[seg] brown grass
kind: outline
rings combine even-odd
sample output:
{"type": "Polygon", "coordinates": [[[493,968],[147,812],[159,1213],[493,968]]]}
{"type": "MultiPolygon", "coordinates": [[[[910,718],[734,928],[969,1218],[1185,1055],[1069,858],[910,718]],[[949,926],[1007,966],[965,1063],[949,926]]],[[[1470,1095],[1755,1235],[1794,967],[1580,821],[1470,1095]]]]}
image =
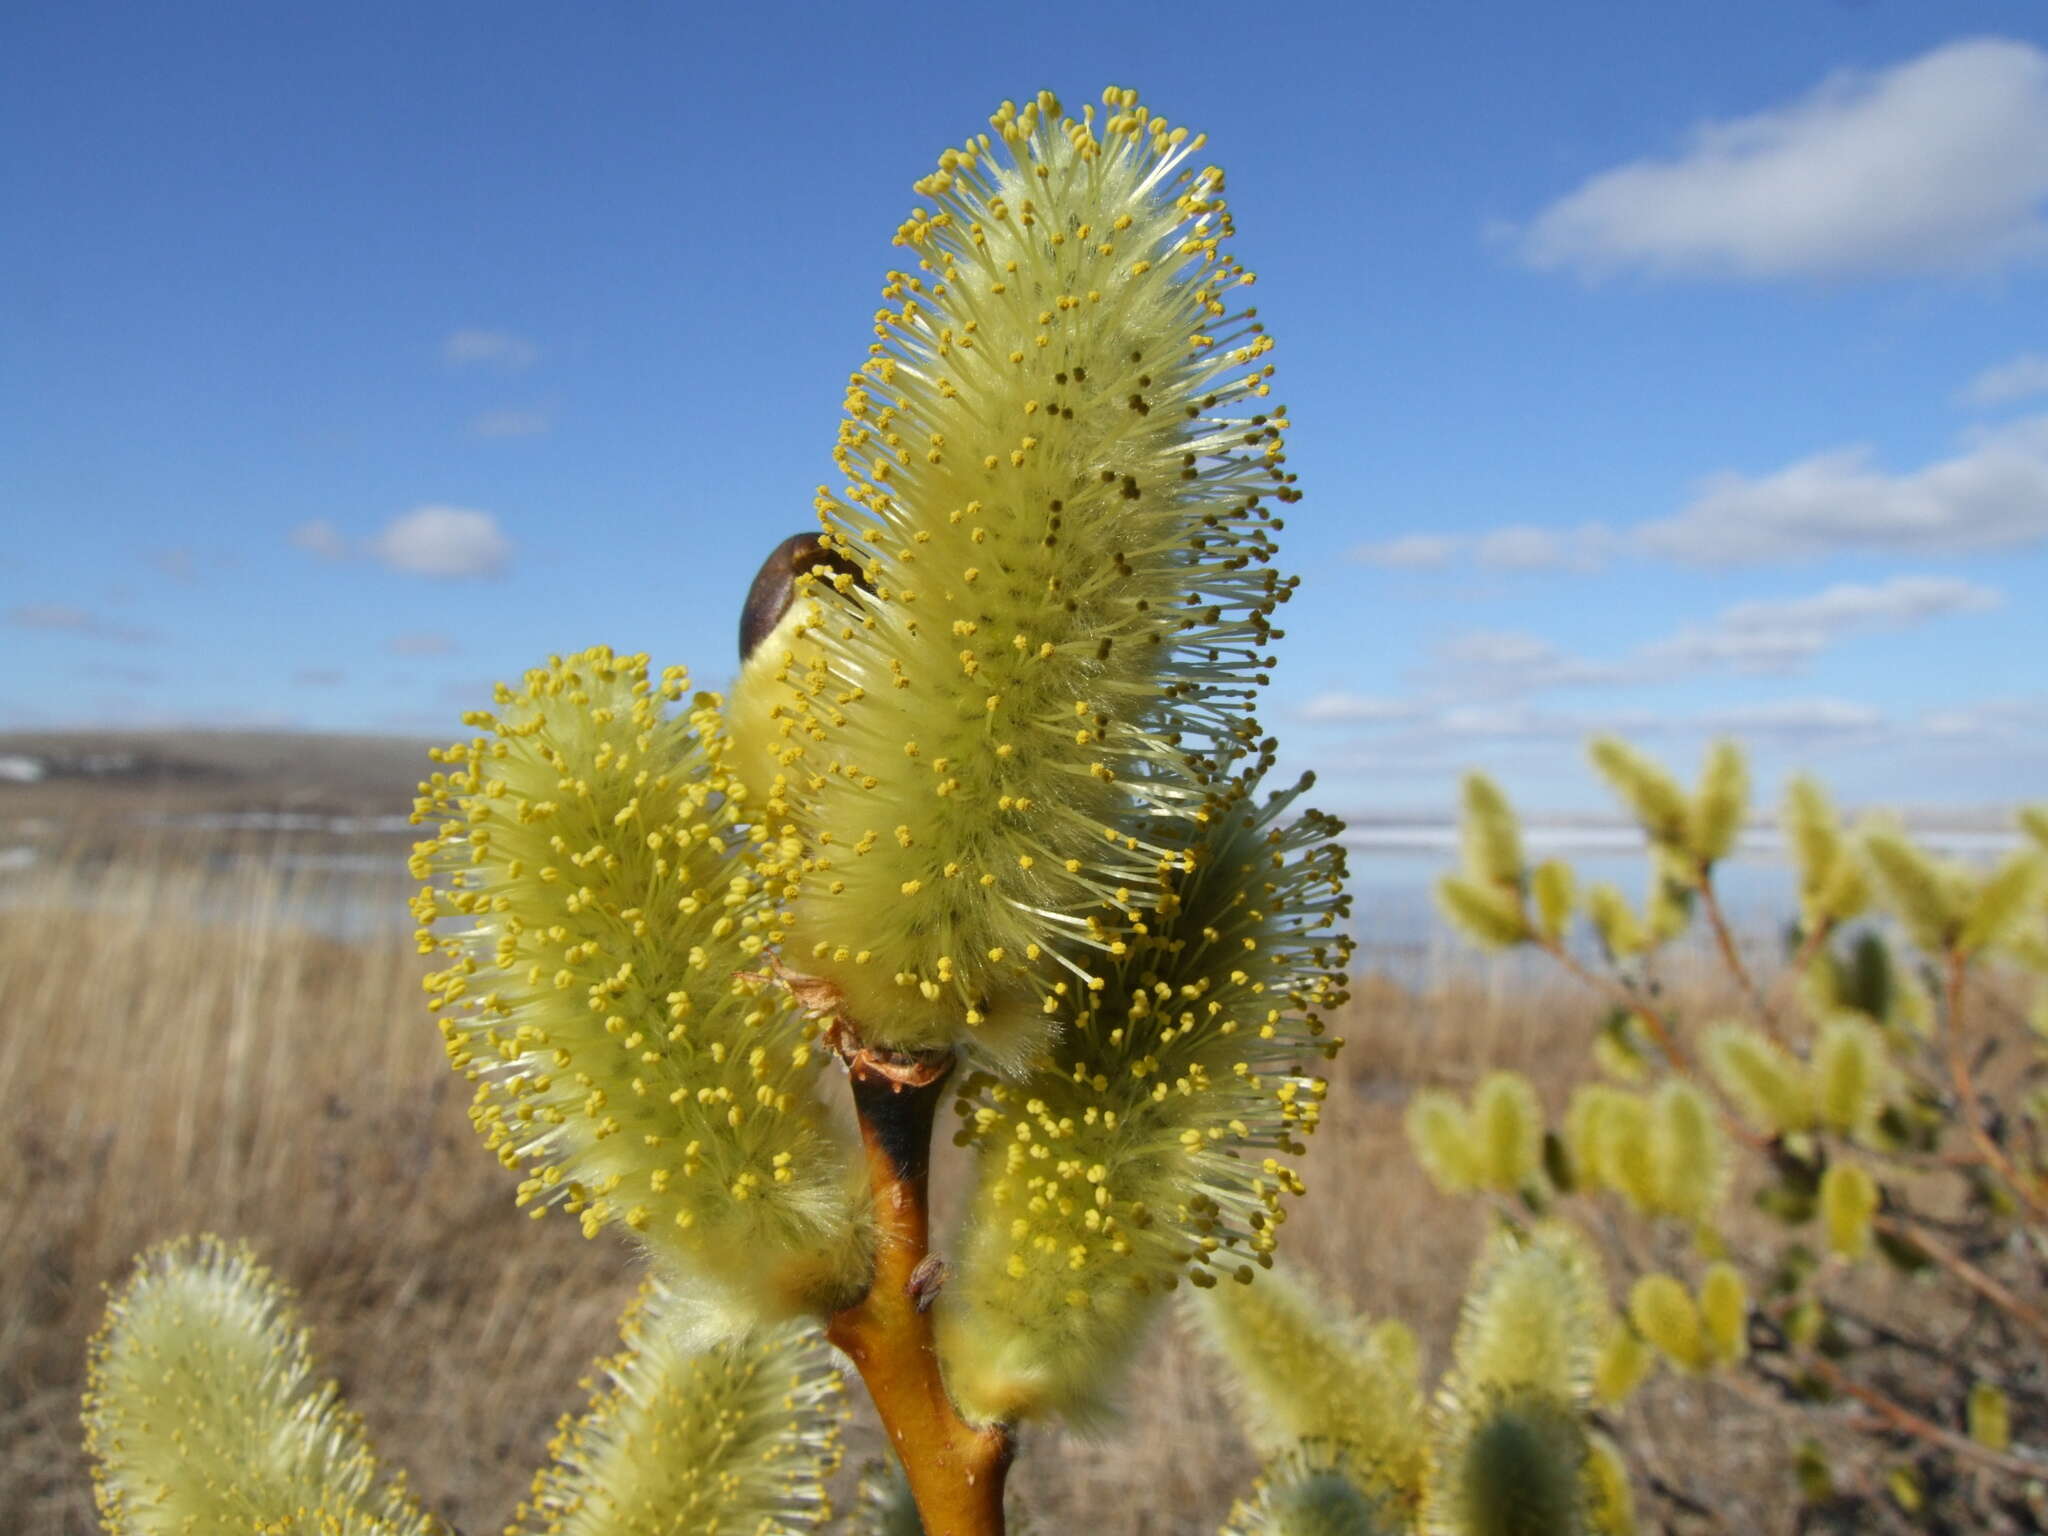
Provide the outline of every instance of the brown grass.
{"type": "MultiPolygon", "coordinates": [[[[47,874],[0,916],[0,1103],[7,1105],[0,1171],[0,1528],[35,1536],[96,1531],[76,1420],[86,1340],[99,1319],[103,1288],[145,1244],[194,1229],[249,1237],[300,1291],[320,1355],[433,1509],[472,1534],[502,1527],[539,1462],[555,1416],[579,1403],[578,1374],[604,1348],[634,1284],[631,1259],[615,1240],[583,1241],[568,1220],[530,1221],[511,1207],[511,1179],[476,1146],[417,985],[422,965],[404,934],[350,944],[319,935],[269,866],[162,858],[47,874]]],[[[1366,1312],[1408,1318],[1441,1359],[1484,1213],[1438,1199],[1416,1171],[1399,1132],[1400,1107],[1417,1082],[1467,1082],[1489,1065],[1528,1070],[1556,1108],[1581,1060],[1588,1005],[1519,974],[1471,966],[1413,992],[1367,977],[1345,1028],[1350,1037],[1287,1246],[1366,1312]]],[[[1013,1480],[1049,1531],[1212,1532],[1254,1469],[1197,1353],[1171,1325],[1153,1339],[1121,1429],[1093,1443],[1034,1434],[1013,1480]]],[[[1718,1388],[1663,1386],[1632,1410],[1630,1428],[1658,1469],[1728,1515],[1730,1529],[1780,1529],[1782,1477],[1733,1426],[1735,1401],[1718,1388]]],[[[863,1429],[851,1462],[875,1444],[863,1429]]]]}

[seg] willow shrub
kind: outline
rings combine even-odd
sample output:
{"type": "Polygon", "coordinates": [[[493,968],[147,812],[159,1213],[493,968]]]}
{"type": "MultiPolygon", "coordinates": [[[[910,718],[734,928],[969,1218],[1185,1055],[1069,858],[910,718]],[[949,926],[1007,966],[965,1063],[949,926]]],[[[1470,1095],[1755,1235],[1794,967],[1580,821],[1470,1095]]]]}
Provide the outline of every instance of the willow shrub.
{"type": "Polygon", "coordinates": [[[1762,1415],[1787,1452],[1783,1500],[1807,1502],[1804,1528],[2039,1529],[2048,1463],[2048,1316],[2043,1310],[2041,1257],[2048,1219],[2048,813],[2026,810],[2002,858],[1969,865],[1933,855],[1889,818],[1848,827],[1818,784],[1801,777],[1788,785],[1777,821],[1796,880],[1797,913],[1776,956],[1740,943],[1722,906],[1718,875],[1748,817],[1749,774],[1735,745],[1717,743],[1692,789],[1627,744],[1601,739],[1590,756],[1648,842],[1647,898],[1638,906],[1612,885],[1585,888],[1560,861],[1528,865],[1513,810],[1495,785],[1478,776],[1465,784],[1463,860],[1440,884],[1440,907],[1473,944],[1554,963],[1586,989],[1587,1072],[1563,1104],[1545,1109],[1527,1081],[1495,1073],[1467,1101],[1437,1089],[1417,1094],[1407,1114],[1419,1162],[1445,1194],[1490,1197],[1509,1230],[1538,1218],[1609,1235],[1614,1311],[1596,1368],[1596,1400],[1614,1409],[1658,1367],[1701,1381],[1721,1412],[1762,1415]],[[1687,941],[1724,973],[1725,1009],[1683,1012],[1661,979],[1687,941]]]}

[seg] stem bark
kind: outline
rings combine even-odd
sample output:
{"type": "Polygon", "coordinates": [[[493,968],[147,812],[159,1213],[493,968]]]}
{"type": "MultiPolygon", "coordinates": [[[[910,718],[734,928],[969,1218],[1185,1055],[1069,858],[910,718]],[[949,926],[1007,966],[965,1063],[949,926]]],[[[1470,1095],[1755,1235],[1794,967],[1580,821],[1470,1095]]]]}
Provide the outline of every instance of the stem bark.
{"type": "Polygon", "coordinates": [[[929,1154],[934,1119],[952,1063],[951,1054],[905,1063],[857,1049],[847,1053],[847,1065],[868,1171],[878,1237],[874,1279],[862,1301],[832,1316],[825,1331],[862,1377],[905,1473],[928,1536],[1002,1536],[1004,1483],[1013,1452],[1013,1441],[1004,1426],[973,1426],[962,1420],[943,1384],[926,1287],[920,1269],[929,1255],[929,1154]]]}

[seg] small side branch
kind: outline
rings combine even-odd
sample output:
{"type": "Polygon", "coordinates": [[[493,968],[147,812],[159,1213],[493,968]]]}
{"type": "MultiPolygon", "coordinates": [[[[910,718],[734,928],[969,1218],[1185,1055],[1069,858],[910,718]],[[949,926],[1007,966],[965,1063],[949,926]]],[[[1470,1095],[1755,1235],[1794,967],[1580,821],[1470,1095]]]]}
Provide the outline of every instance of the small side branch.
{"type": "Polygon", "coordinates": [[[902,1465],[928,1536],[1003,1536],[1003,1491],[1014,1443],[1003,1426],[972,1427],[956,1411],[941,1377],[926,1283],[929,1273],[929,1152],[934,1119],[953,1060],[951,1053],[914,1058],[854,1047],[843,1046],[864,1149],[878,1238],[874,1279],[862,1301],[830,1318],[826,1335],[851,1361],[865,1383],[902,1465]]]}

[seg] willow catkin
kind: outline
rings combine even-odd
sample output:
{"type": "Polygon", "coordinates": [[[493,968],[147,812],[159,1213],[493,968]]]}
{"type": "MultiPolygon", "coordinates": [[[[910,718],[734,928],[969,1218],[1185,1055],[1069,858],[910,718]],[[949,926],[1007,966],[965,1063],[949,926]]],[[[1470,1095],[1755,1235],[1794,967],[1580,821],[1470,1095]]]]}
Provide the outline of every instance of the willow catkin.
{"type": "Polygon", "coordinates": [[[1192,158],[1204,144],[1114,87],[1076,119],[1046,92],[1020,110],[1009,104],[917,186],[928,201],[897,232],[910,268],[889,274],[870,357],[850,383],[836,457],[845,484],[818,496],[826,543],[845,570],[809,581],[801,619],[762,685],[780,688],[785,716],[773,742],[789,824],[806,842],[785,961],[838,992],[840,1009],[872,1044],[915,1050],[969,1041],[1004,1069],[1023,1069],[1052,1031],[1041,1005],[1051,978],[1098,982],[1193,838],[1209,791],[1259,739],[1249,706],[1271,663],[1272,613],[1292,587],[1271,568],[1276,504],[1296,497],[1284,460],[1285,408],[1268,404],[1271,343],[1244,294],[1253,277],[1232,256],[1222,173],[1192,158]]]}
{"type": "Polygon", "coordinates": [[[246,1248],[209,1237],[176,1240],[147,1251],[111,1298],[105,1322],[90,1346],[84,1420],[97,1506],[110,1536],[183,1536],[187,1533],[293,1529],[343,1536],[426,1536],[438,1527],[420,1512],[400,1480],[385,1475],[334,1383],[319,1381],[289,1294],[246,1248]]]}
{"type": "Polygon", "coordinates": [[[940,1347],[951,1388],[970,1416],[1004,1420],[1053,1413],[1083,1420],[1098,1412],[1158,1300],[1183,1277],[1200,1286],[1251,1279],[1276,1246],[1287,1199],[1303,1189],[1293,1163],[1318,1120],[1325,1085],[1312,1071],[1333,1048],[1323,1020],[1344,999],[1343,858],[1329,817],[1287,814],[1303,786],[1261,802],[1247,783],[1218,800],[1188,873],[1165,892],[1098,989],[1055,983],[1063,1027],[1047,1064],[1021,1079],[980,1072],[963,1082],[959,1138],[978,1154],[963,1251],[939,1318],[940,1347]]]}
{"type": "Polygon", "coordinates": [[[868,1225],[859,1162],[814,1093],[822,1057],[783,991],[759,980],[779,928],[774,892],[756,867],[764,834],[743,822],[714,697],[690,695],[680,670],[653,677],[645,660],[598,649],[554,660],[498,694],[495,709],[469,717],[480,734],[437,755],[444,767],[424,785],[415,817],[432,831],[416,849],[420,946],[447,961],[427,982],[453,1067],[476,1085],[470,1119],[502,1164],[527,1170],[517,1198],[536,1212],[556,1205],[578,1216],[588,1236],[608,1226],[626,1230],[672,1274],[723,1300],[731,1328],[834,1308],[857,1296],[868,1274],[868,1225]]]}

